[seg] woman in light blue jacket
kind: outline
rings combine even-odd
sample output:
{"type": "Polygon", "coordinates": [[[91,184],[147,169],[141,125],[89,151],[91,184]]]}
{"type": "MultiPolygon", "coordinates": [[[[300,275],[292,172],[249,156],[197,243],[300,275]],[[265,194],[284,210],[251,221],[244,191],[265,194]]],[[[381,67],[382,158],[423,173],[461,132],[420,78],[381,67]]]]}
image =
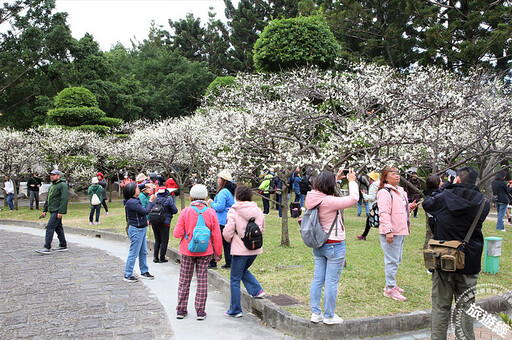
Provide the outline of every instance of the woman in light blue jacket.
{"type": "MultiPolygon", "coordinates": [[[[225,170],[223,170],[218,174],[217,179],[218,189],[214,200],[210,199],[208,202],[212,208],[216,211],[220,227],[222,233],[226,224],[228,210],[234,203],[234,194],[236,186],[232,181],[231,174],[225,170]]],[[[226,263],[221,268],[231,268],[230,243],[223,239],[223,245],[224,255],[226,263]]],[[[217,268],[216,262],[212,259],[209,265],[209,268],[217,268]]]]}

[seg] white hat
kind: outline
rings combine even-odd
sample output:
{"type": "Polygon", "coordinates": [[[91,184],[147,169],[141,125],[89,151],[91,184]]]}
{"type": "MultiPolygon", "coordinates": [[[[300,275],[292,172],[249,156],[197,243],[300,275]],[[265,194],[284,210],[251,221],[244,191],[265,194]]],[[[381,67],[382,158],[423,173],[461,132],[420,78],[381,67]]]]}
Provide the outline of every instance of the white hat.
{"type": "Polygon", "coordinates": [[[92,184],[98,184],[99,182],[97,177],[93,177],[91,181],[92,184]]]}
{"type": "Polygon", "coordinates": [[[232,181],[232,177],[230,173],[226,170],[222,170],[218,175],[217,177],[219,177],[225,180],[230,182],[232,181]]]}
{"type": "Polygon", "coordinates": [[[140,182],[148,178],[142,173],[141,173],[139,174],[138,174],[136,178],[136,182],[140,182]]]}
{"type": "Polygon", "coordinates": [[[190,190],[190,197],[194,199],[206,199],[206,198],[208,195],[208,191],[205,185],[199,184],[195,184],[190,190]]]}

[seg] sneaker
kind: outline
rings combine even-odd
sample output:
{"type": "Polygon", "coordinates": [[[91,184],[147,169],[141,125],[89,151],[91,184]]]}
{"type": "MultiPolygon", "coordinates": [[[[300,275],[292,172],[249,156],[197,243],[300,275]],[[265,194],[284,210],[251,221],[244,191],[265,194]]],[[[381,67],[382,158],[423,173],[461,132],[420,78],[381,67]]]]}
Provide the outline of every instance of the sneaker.
{"type": "Polygon", "coordinates": [[[400,288],[397,284],[396,287],[396,288],[398,292],[402,294],[403,292],[404,294],[404,289],[400,288]]]}
{"type": "Polygon", "coordinates": [[[366,237],[362,236],[363,235],[358,235],[357,238],[359,240],[366,241],[366,237]]]}
{"type": "Polygon", "coordinates": [[[100,225],[100,222],[94,222],[94,225],[100,225]]]}
{"type": "Polygon", "coordinates": [[[51,250],[46,248],[41,248],[43,249],[37,250],[35,251],[40,254],[47,255],[51,254],[51,250]]]}
{"type": "Polygon", "coordinates": [[[106,215],[109,215],[109,212],[107,210],[106,215]]]}
{"type": "Polygon", "coordinates": [[[208,269],[217,269],[217,265],[214,265],[208,264],[208,269]]]}
{"type": "Polygon", "coordinates": [[[205,320],[206,316],[207,316],[206,313],[201,313],[197,315],[196,319],[199,320],[205,320]]]}
{"type": "Polygon", "coordinates": [[[166,259],[160,259],[159,262],[161,263],[165,263],[169,261],[166,259]]]}
{"type": "Polygon", "coordinates": [[[131,283],[137,282],[139,280],[133,276],[124,276],[123,281],[131,283]]]}
{"type": "Polygon", "coordinates": [[[152,280],[155,277],[148,272],[141,274],[141,278],[152,280]]]}
{"type": "Polygon", "coordinates": [[[63,247],[59,246],[58,248],[55,248],[51,250],[63,252],[68,251],[68,248],[67,247],[63,247]]]}
{"type": "Polygon", "coordinates": [[[185,315],[186,317],[188,313],[184,312],[177,312],[177,314],[176,318],[179,319],[184,319],[185,315]]]}
{"type": "Polygon", "coordinates": [[[328,325],[339,324],[343,323],[344,320],[340,317],[335,314],[334,315],[332,318],[325,318],[323,319],[323,323],[328,325]]]}
{"type": "Polygon", "coordinates": [[[262,289],[257,295],[253,296],[253,297],[258,299],[262,299],[266,294],[262,289]]]}
{"type": "Polygon", "coordinates": [[[323,320],[323,315],[321,314],[314,314],[314,312],[311,316],[311,322],[316,323],[322,322],[323,320]]]}
{"type": "Polygon", "coordinates": [[[224,311],[224,315],[230,317],[239,318],[243,316],[243,314],[244,313],[240,312],[236,314],[229,314],[227,310],[225,313],[224,311]]]}
{"type": "Polygon", "coordinates": [[[392,289],[387,289],[387,286],[384,290],[383,295],[391,298],[398,301],[406,301],[407,299],[397,290],[396,286],[392,289]]]}
{"type": "Polygon", "coordinates": [[[154,258],[153,261],[154,263],[158,263],[161,261],[157,258],[154,258]]]}
{"type": "Polygon", "coordinates": [[[89,222],[89,225],[93,225],[93,222],[89,222]]]}
{"type": "Polygon", "coordinates": [[[226,265],[222,265],[221,268],[226,269],[232,268],[231,267],[231,265],[225,264],[226,265]]]}

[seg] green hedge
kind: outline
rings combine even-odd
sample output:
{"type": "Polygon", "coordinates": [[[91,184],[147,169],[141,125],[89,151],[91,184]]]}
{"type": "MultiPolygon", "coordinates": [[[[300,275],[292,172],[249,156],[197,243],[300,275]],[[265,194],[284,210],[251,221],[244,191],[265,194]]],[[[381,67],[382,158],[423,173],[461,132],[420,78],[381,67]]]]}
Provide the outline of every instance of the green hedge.
{"type": "Polygon", "coordinates": [[[110,131],[110,127],[101,125],[80,125],[82,126],[71,127],[70,129],[85,131],[94,132],[100,134],[105,134],[109,132],[110,131]]]}
{"type": "Polygon", "coordinates": [[[52,109],[48,111],[48,116],[50,120],[58,124],[69,126],[78,126],[90,121],[97,121],[105,116],[105,113],[100,109],[96,107],[76,107],[74,108],[60,108],[52,109]]]}

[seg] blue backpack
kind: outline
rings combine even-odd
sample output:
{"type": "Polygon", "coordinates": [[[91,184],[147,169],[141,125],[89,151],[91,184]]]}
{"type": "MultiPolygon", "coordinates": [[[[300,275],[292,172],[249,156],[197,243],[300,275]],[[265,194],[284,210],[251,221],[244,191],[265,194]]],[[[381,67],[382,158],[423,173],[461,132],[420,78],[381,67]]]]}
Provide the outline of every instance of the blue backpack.
{"type": "MultiPolygon", "coordinates": [[[[194,228],[192,237],[189,243],[188,248],[189,251],[195,253],[200,253],[205,252],[208,248],[211,233],[210,229],[206,225],[204,219],[202,215],[207,208],[207,206],[200,210],[194,206],[191,207],[197,212],[198,216],[195,228],[194,228]]],[[[188,242],[188,236],[185,232],[185,237],[188,242]]]]}

